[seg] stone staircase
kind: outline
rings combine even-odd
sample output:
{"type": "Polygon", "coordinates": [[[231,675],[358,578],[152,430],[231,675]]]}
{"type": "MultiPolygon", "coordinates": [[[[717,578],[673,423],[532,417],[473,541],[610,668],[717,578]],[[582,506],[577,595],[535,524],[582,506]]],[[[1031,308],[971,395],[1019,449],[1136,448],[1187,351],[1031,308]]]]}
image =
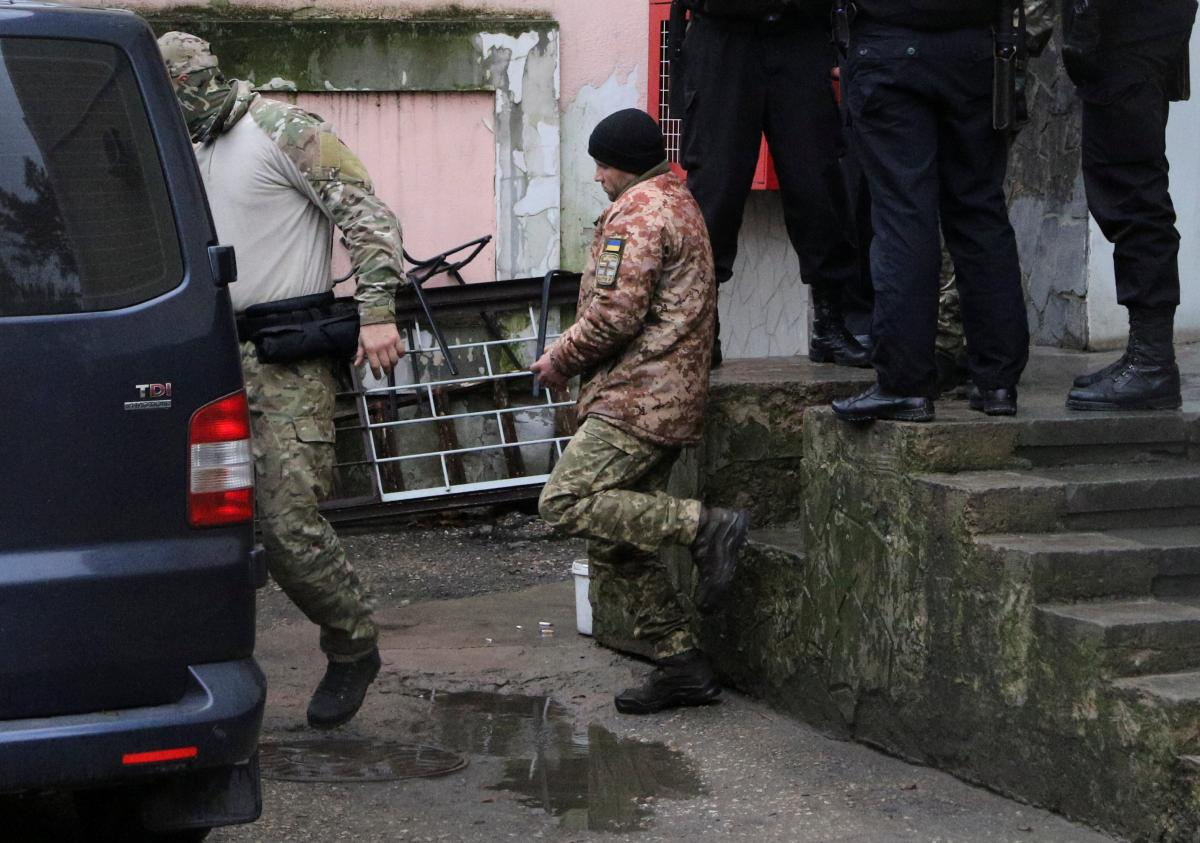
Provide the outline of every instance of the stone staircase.
{"type": "Polygon", "coordinates": [[[1196,462],[1197,416],[1186,413],[1077,416],[1048,403],[1013,419],[988,419],[951,403],[932,425],[877,424],[859,428],[838,423],[825,409],[809,408],[805,414],[801,522],[759,523],[728,612],[706,625],[706,637],[729,681],[821,726],[1138,840],[1196,840],[1200,832],[1200,462],[1196,462]]]}

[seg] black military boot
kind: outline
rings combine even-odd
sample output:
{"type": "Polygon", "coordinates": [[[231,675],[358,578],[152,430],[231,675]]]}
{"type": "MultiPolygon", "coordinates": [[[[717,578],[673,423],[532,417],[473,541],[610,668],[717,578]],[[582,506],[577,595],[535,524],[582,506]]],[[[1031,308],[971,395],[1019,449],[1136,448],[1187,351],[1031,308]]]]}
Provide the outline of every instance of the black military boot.
{"type": "Polygon", "coordinates": [[[748,516],[746,512],[712,507],[703,507],[701,514],[700,526],[691,550],[700,578],[696,602],[699,610],[706,612],[716,607],[730,586],[736,568],[738,554],[748,536],[748,516]]]}
{"type": "Polygon", "coordinates": [[[720,694],[721,689],[705,656],[699,650],[690,650],[684,653],[661,660],[642,685],[624,690],[614,697],[615,706],[621,714],[648,714],[676,707],[705,705],[716,701],[720,694]]]}
{"type": "Polygon", "coordinates": [[[861,346],[846,326],[837,295],[820,287],[813,286],[814,321],[810,343],[809,359],[816,363],[833,363],[843,366],[865,368],[871,365],[870,352],[861,346]]]}
{"type": "Polygon", "coordinates": [[[1097,371],[1076,377],[1073,382],[1073,387],[1080,388],[1089,387],[1106,378],[1114,374],[1126,365],[1128,361],[1129,350],[1127,346],[1126,351],[1116,360],[1097,371]]]}
{"type": "Polygon", "coordinates": [[[367,655],[352,662],[339,662],[331,661],[308,706],[307,717],[309,725],[316,729],[332,729],[351,720],[361,706],[367,690],[380,670],[381,660],[377,647],[367,655]]]}
{"type": "Polygon", "coordinates": [[[1180,377],[1174,354],[1173,339],[1174,308],[1131,308],[1129,312],[1129,342],[1124,362],[1090,385],[1073,388],[1068,395],[1067,407],[1076,410],[1132,410],[1177,409],[1182,405],[1180,377]]]}

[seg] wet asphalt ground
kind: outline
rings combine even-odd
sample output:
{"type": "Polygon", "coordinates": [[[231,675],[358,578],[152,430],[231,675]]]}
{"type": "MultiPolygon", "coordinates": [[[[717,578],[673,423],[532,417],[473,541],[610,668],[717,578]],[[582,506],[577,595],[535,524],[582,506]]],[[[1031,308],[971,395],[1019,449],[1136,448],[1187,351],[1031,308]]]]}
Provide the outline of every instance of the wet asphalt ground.
{"type": "MultiPolygon", "coordinates": [[[[859,745],[832,740],[756,701],[728,691],[719,705],[640,718],[616,715],[610,696],[649,670],[647,664],[605,650],[577,633],[570,563],[584,554],[580,542],[554,538],[536,518],[513,513],[493,517],[410,524],[369,532],[346,532],[346,547],[378,601],[383,669],[357,719],[332,733],[314,733],[305,724],[303,710],[324,668],[315,630],[272,584],[261,592],[258,655],[270,685],[264,729],[264,814],[257,824],[214,831],[211,843],[283,843],[542,840],[565,841],[914,841],[1040,841],[1058,843],[1111,840],[1100,833],[859,745]],[[437,777],[376,779],[436,772],[437,777]]],[[[0,801],[0,840],[4,843],[76,843],[89,839],[64,800],[0,801]]]]}

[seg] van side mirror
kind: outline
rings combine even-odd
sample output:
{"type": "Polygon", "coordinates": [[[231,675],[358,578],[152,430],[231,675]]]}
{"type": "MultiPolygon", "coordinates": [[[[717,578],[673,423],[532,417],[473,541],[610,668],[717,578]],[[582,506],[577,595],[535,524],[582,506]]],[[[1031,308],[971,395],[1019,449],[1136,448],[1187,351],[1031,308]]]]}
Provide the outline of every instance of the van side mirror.
{"type": "Polygon", "coordinates": [[[237,268],[234,247],[226,245],[213,245],[208,247],[208,254],[211,272],[216,286],[225,287],[237,281],[237,268]]]}

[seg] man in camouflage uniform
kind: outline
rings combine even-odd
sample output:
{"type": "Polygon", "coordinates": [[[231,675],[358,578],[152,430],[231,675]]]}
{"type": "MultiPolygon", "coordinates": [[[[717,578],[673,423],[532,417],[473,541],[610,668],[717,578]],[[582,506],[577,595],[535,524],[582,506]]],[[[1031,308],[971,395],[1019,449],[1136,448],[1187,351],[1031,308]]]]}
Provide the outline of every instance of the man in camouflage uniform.
{"type": "MultiPolygon", "coordinates": [[[[332,287],[329,263],[333,222],[346,238],[358,281],[356,295],[361,323],[356,364],[368,363],[377,376],[393,367],[405,351],[394,321],[394,291],[403,283],[401,231],[394,214],[374,195],[367,170],[321,118],[288,104],[260,97],[246,82],[225,79],[207,43],[188,33],[170,32],[158,41],[185,115],[220,238],[235,247],[241,278],[230,290],[236,313],[251,306],[324,292],[332,287]]],[[[252,343],[243,342],[242,360],[253,431],[257,513],[271,574],[296,605],[321,629],[320,644],[328,659],[328,668],[310,703],[307,721],[316,728],[332,728],[353,718],[380,667],[371,597],[349,564],[335,532],[318,511],[318,501],[329,491],[333,470],[335,381],[330,358],[320,358],[285,364],[260,363],[252,343]]]]}
{"type": "Polygon", "coordinates": [[[597,163],[596,177],[613,203],[600,217],[580,290],[578,319],[531,368],[547,386],[563,386],[573,375],[583,376],[577,412],[582,423],[540,496],[540,513],[547,522],[570,534],[587,537],[591,575],[598,591],[625,593],[635,621],[634,636],[652,644],[657,667],[644,685],[621,692],[614,698],[618,711],[638,714],[714,701],[721,690],[690,629],[690,618],[657,552],[666,545],[690,546],[701,576],[697,603],[703,611],[715,607],[730,582],[748,527],[745,513],[703,507],[700,501],[675,499],[664,492],[680,447],[697,443],[701,434],[714,329],[715,294],[713,260],[704,219],[696,202],[669,168],[660,129],[646,113],[629,108],[604,118],[590,137],[589,152],[597,163]]]}

